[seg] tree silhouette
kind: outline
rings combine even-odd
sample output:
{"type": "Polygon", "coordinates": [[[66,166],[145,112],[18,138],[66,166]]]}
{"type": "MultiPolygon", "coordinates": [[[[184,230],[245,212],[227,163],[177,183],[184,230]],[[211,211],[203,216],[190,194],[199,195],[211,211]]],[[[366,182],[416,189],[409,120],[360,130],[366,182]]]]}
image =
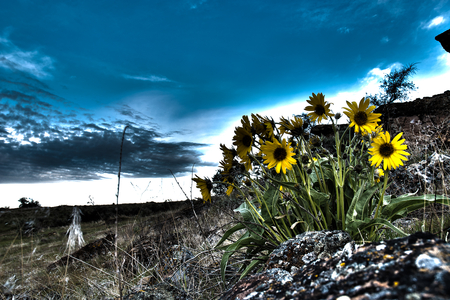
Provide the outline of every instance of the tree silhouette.
{"type": "Polygon", "coordinates": [[[408,80],[410,76],[416,73],[417,68],[416,66],[417,62],[406,66],[403,66],[399,69],[393,69],[390,73],[385,75],[383,79],[380,81],[380,85],[381,93],[374,95],[368,95],[367,98],[369,98],[371,104],[377,107],[384,106],[383,111],[384,124],[386,125],[386,130],[390,129],[389,128],[389,112],[388,105],[398,100],[403,101],[408,99],[408,94],[412,91],[416,90],[417,88],[413,82],[408,80]]]}
{"type": "Polygon", "coordinates": [[[21,202],[20,203],[19,208],[24,208],[37,207],[41,207],[40,203],[37,201],[32,200],[34,199],[29,199],[25,197],[23,197],[17,201],[21,202]]]}
{"type": "Polygon", "coordinates": [[[417,70],[416,63],[401,67],[400,69],[393,69],[390,73],[385,75],[383,80],[380,81],[380,88],[382,92],[376,95],[369,95],[370,100],[372,105],[379,106],[384,105],[392,103],[397,100],[403,101],[408,99],[408,94],[412,91],[416,90],[417,88],[414,83],[407,79],[414,74],[417,70]]]}

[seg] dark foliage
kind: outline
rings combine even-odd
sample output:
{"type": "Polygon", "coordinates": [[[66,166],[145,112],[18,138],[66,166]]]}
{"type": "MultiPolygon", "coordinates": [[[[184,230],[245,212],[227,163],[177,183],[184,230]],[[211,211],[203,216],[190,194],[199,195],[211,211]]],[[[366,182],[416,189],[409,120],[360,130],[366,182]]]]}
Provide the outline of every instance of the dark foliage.
{"type": "MultiPolygon", "coordinates": [[[[0,233],[10,230],[14,230],[18,228],[22,230],[27,230],[31,228],[35,231],[39,228],[66,226],[70,226],[73,206],[42,207],[30,207],[15,209],[4,210],[1,216],[2,223],[0,223],[0,233]]],[[[165,212],[172,210],[184,210],[191,211],[191,202],[187,201],[161,202],[150,202],[138,204],[119,204],[119,219],[136,216],[143,217],[165,212]]],[[[113,224],[115,221],[115,205],[87,205],[79,207],[83,213],[82,222],[94,222],[103,221],[108,224],[113,224]]],[[[201,204],[202,200],[194,200],[194,205],[197,206],[201,204]]]]}
{"type": "Polygon", "coordinates": [[[18,200],[21,204],[20,203],[19,208],[30,208],[41,207],[41,206],[39,202],[32,199],[29,199],[25,197],[22,197],[22,198],[18,200]]]}
{"type": "Polygon", "coordinates": [[[403,101],[408,99],[408,94],[412,91],[417,89],[414,83],[408,80],[417,70],[416,63],[414,63],[407,66],[403,66],[402,68],[393,70],[388,74],[384,76],[383,80],[380,81],[380,85],[381,93],[374,95],[368,95],[371,104],[377,107],[388,104],[392,103],[397,100],[403,101]]]}

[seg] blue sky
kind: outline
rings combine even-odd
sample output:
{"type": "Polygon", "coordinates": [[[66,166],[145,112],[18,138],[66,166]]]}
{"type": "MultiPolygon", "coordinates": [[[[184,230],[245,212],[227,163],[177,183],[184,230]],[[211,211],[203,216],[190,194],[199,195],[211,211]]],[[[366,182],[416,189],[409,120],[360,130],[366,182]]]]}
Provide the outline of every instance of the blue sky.
{"type": "Polygon", "coordinates": [[[125,125],[129,125],[124,149],[122,202],[181,200],[185,198],[172,177],[170,170],[176,175],[186,193],[190,192],[190,177],[193,164],[195,172],[212,176],[220,158],[219,142],[231,145],[234,125],[243,114],[260,113],[274,116],[300,114],[310,93],[323,92],[338,112],[346,100],[357,101],[367,93],[376,93],[379,79],[393,68],[417,62],[418,71],[412,79],[419,88],[410,99],[441,93],[450,89],[450,57],[433,37],[450,28],[450,1],[220,1],[210,0],[188,1],[19,1],[3,2],[0,12],[0,174],[1,206],[17,207],[19,197],[30,197],[45,205],[84,204],[92,197],[97,204],[109,204],[115,201],[121,135],[125,125]]]}

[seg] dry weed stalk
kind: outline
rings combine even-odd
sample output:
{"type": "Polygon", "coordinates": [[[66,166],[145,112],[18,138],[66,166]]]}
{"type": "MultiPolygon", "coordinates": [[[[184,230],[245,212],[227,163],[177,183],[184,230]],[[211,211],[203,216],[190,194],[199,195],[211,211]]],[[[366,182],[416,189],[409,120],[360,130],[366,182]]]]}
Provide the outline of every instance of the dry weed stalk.
{"type": "Polygon", "coordinates": [[[118,241],[118,211],[119,199],[120,183],[120,179],[122,160],[123,145],[125,136],[126,129],[130,126],[126,125],[123,131],[123,132],[120,151],[119,170],[118,175],[118,184],[116,198],[116,210],[115,231],[115,250],[116,270],[117,274],[118,284],[120,299],[123,299],[122,288],[121,272],[119,264],[118,253],[117,249],[118,249],[117,245],[118,241]]]}

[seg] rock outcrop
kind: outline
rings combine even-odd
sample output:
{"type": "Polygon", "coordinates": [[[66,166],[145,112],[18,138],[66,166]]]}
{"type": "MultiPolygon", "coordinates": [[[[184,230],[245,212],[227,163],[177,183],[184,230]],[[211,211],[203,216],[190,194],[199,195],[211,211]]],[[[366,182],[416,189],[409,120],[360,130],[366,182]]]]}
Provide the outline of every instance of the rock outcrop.
{"type": "Polygon", "coordinates": [[[373,112],[382,113],[381,120],[383,124],[389,123],[389,131],[393,134],[400,132],[404,133],[402,137],[406,139],[406,143],[409,145],[415,144],[432,147],[437,147],[445,145],[450,147],[450,90],[443,93],[435,95],[431,97],[418,98],[414,101],[398,103],[393,103],[379,107],[373,112]]]}
{"type": "Polygon", "coordinates": [[[356,246],[344,231],[323,231],[303,234],[284,243],[272,253],[266,265],[266,270],[261,273],[243,278],[220,299],[227,299],[363,299],[450,299],[450,245],[430,234],[419,232],[408,237],[356,246]]]}
{"type": "MultiPolygon", "coordinates": [[[[389,126],[389,132],[395,135],[400,132],[404,132],[402,138],[406,138],[406,144],[410,145],[415,144],[429,147],[444,146],[442,145],[450,146],[450,89],[441,94],[438,94],[431,97],[418,98],[413,101],[394,103],[383,105],[374,110],[375,113],[381,113],[381,123],[386,131],[389,126]]],[[[314,126],[310,132],[316,135],[328,137],[333,136],[334,133],[331,125],[324,124],[314,126]]],[[[339,125],[339,131],[342,132],[347,128],[348,124],[339,125]]]]}

